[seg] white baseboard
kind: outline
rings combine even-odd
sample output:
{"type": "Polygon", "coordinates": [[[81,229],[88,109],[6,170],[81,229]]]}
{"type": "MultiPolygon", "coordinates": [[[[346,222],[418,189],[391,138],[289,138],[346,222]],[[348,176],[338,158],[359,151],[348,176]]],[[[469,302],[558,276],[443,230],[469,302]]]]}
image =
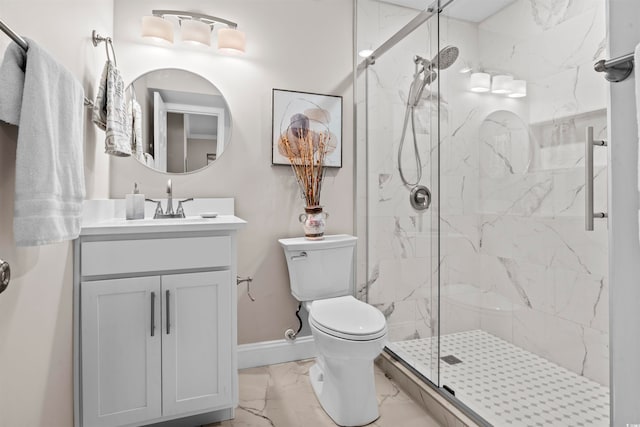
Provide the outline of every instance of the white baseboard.
{"type": "Polygon", "coordinates": [[[281,363],[312,358],[315,357],[315,344],[312,336],[302,336],[291,342],[284,339],[247,344],[238,345],[238,369],[242,369],[281,363]]]}

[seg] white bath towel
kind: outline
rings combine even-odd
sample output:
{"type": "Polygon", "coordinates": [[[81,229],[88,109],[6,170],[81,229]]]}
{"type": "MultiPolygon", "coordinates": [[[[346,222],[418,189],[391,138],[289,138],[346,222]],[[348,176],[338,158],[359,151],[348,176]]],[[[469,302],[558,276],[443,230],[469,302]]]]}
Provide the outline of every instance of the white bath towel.
{"type": "Polygon", "coordinates": [[[124,87],[124,83],[120,73],[113,62],[108,60],[105,64],[100,82],[99,87],[92,114],[92,120],[97,126],[105,131],[105,153],[118,156],[131,156],[130,128],[127,121],[127,110],[124,87]]]}
{"type": "Polygon", "coordinates": [[[34,246],[74,239],[79,235],[83,200],[85,195],[83,153],[83,90],[81,84],[74,76],[33,41],[26,39],[30,47],[26,53],[14,42],[6,50],[0,70],[0,120],[19,126],[17,144],[14,210],[14,237],[17,246],[34,246]]]}

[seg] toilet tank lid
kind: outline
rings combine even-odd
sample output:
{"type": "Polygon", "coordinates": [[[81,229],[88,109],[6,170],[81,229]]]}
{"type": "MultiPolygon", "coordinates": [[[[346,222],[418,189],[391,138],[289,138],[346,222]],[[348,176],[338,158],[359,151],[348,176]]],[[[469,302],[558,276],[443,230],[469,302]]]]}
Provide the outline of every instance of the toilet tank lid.
{"type": "Polygon", "coordinates": [[[309,240],[304,237],[288,238],[278,240],[282,247],[286,250],[290,250],[294,251],[299,250],[317,250],[326,249],[349,246],[354,246],[358,238],[344,233],[339,235],[330,235],[324,236],[324,239],[320,240],[309,240]]]}

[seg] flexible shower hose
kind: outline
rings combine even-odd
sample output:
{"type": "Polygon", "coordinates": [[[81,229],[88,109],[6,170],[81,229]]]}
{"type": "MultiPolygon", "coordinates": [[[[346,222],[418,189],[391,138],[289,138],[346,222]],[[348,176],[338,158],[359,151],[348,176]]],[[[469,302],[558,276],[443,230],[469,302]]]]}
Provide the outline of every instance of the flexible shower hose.
{"type": "Polygon", "coordinates": [[[415,127],[414,110],[414,106],[407,104],[404,120],[403,128],[399,146],[397,160],[400,177],[403,183],[408,186],[415,186],[420,182],[422,175],[422,167],[420,154],[418,148],[415,127]],[[415,182],[409,182],[404,175],[402,165],[402,154],[409,117],[411,117],[411,125],[416,166],[416,171],[417,177],[415,182]]]}

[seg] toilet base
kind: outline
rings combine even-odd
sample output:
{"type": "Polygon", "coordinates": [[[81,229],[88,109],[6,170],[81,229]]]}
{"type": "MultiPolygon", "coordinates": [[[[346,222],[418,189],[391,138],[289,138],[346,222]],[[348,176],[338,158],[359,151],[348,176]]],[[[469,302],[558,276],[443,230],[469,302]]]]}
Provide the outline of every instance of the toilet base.
{"type": "Polygon", "coordinates": [[[348,361],[343,359],[329,360],[323,357],[318,357],[315,364],[310,368],[309,375],[313,390],[323,409],[338,426],[362,426],[370,423],[379,418],[378,405],[375,389],[373,361],[368,362],[361,360],[348,361]]]}

